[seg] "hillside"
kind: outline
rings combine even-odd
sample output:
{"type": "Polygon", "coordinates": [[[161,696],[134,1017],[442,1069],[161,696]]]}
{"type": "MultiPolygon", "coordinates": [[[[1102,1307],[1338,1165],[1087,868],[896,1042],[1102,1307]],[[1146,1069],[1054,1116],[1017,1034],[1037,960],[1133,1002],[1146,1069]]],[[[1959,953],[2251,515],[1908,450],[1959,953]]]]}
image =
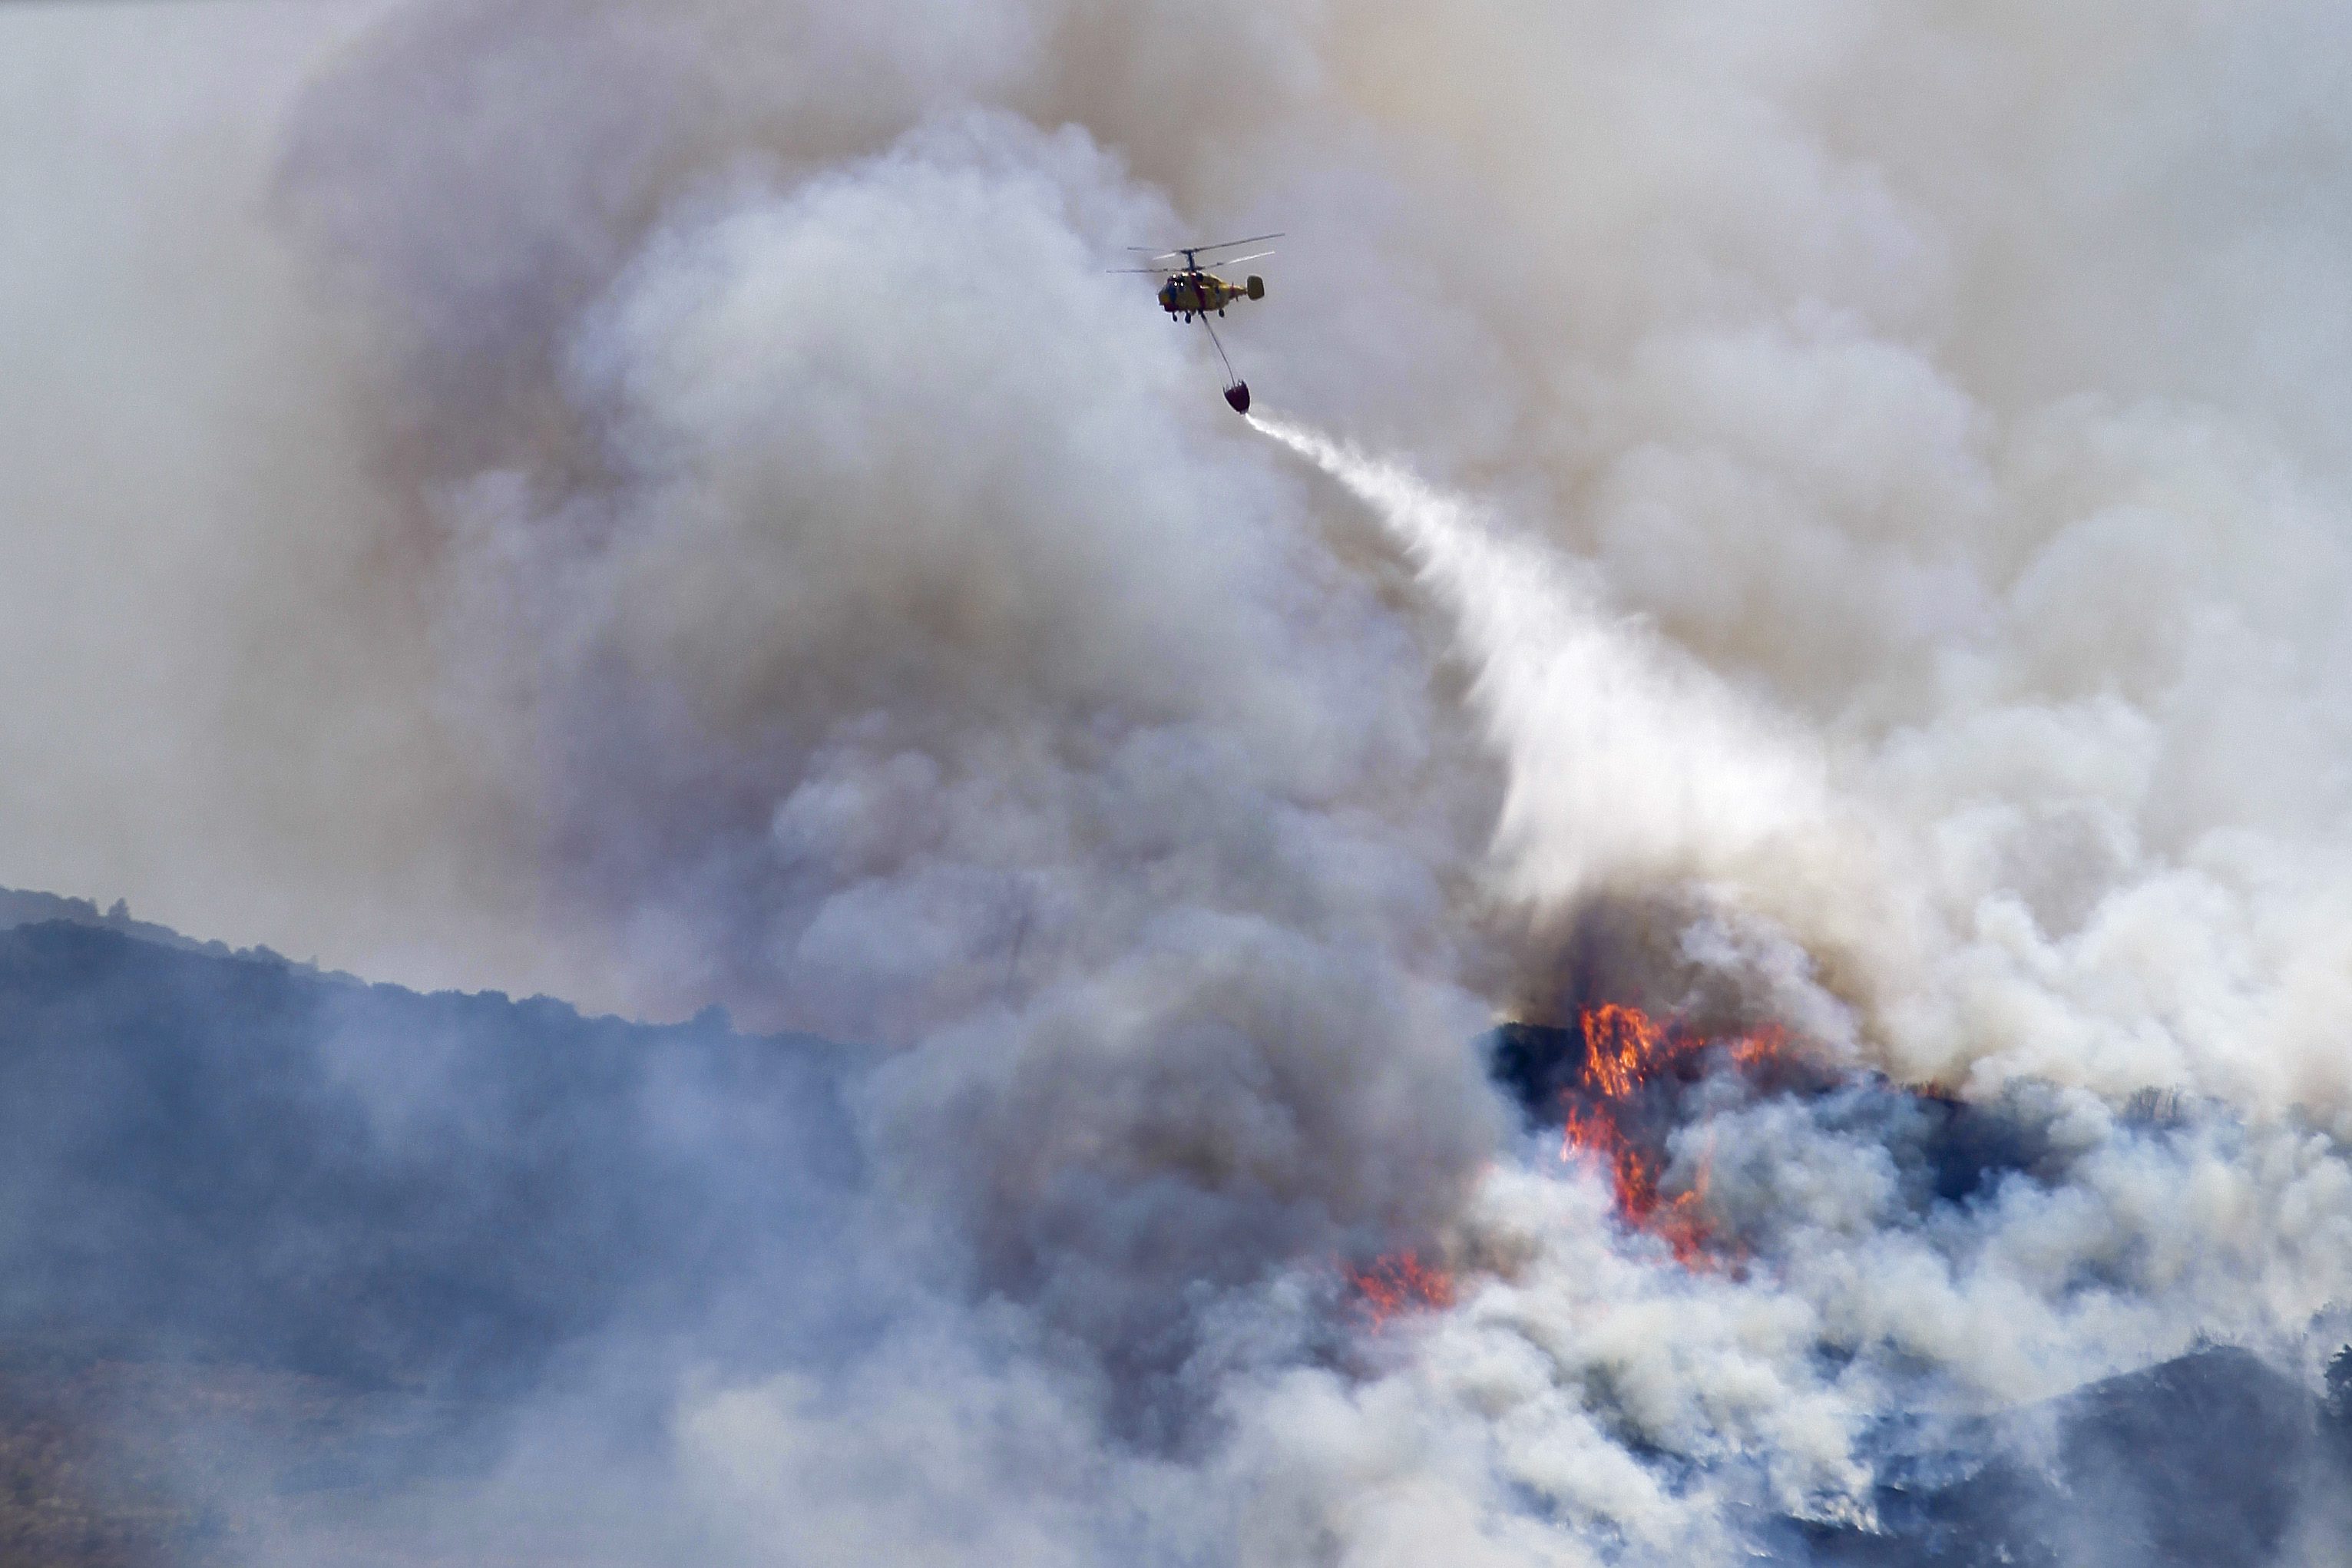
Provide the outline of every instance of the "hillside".
{"type": "MultiPolygon", "coordinates": [[[[775,1261],[778,1242],[826,1228],[856,1163],[838,1090],[854,1054],[814,1040],[740,1037],[716,1014],[671,1028],[588,1017],[549,999],[422,994],[86,922],[46,921],[0,931],[0,1558],[13,1563],[126,1563],[230,1552],[244,1526],[232,1499],[257,1468],[271,1492],[294,1495],[460,1462],[502,1408],[611,1333],[689,1330],[704,1353],[725,1351],[712,1315],[775,1261]],[[226,1475],[224,1433],[241,1452],[239,1477],[226,1475]]],[[[761,1292],[787,1313],[793,1291],[761,1292]]]]}

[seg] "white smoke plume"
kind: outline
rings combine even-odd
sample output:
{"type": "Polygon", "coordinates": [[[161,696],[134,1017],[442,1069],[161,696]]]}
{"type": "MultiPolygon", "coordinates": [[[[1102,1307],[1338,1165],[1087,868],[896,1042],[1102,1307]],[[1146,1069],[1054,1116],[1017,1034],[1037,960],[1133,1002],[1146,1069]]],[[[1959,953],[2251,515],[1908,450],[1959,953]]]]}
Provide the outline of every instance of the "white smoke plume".
{"type": "Polygon", "coordinates": [[[1505,766],[1506,789],[1496,826],[1496,869],[1503,889],[1533,904],[1561,907],[1614,885],[1649,887],[1729,874],[1775,844],[1822,830],[1832,815],[1821,754],[1792,733],[1777,733],[1756,708],[1606,607],[1597,590],[1539,544],[1480,524],[1459,500],[1435,493],[1393,465],[1376,463],[1278,418],[1257,416],[1251,423],[1333,473],[1379,512],[1446,608],[1475,670],[1469,694],[1505,766]]]}
{"type": "MultiPolygon", "coordinates": [[[[2315,1384],[2352,1279],[2352,204],[2339,13],[2301,1],[1890,12],[1836,0],[1775,5],[1140,4],[404,0],[327,26],[305,7],[207,6],[284,51],[261,110],[222,62],[175,121],[241,126],[229,195],[150,218],[197,281],[57,263],[5,321],[29,363],[79,367],[12,467],[10,879],[104,876],[179,923],[404,977],[548,986],[648,1016],[701,1009],[890,1049],[854,1094],[867,1166],[851,1240],[807,1260],[870,1295],[864,1335],[697,1366],[690,1324],[630,1325],[475,1486],[286,1521],[285,1562],[341,1541],[487,1561],[522,1533],[633,1561],[1669,1563],[1808,1551],[1786,1528],[1875,1528],[1904,1421],[1975,1453],[2032,1454],[2039,1401],[2217,1342],[2315,1384]],[[1553,1026],[1609,1000],[1795,1037],[1828,1078],[1801,1095],[1693,1089],[1662,1178],[1737,1246],[1696,1264],[1613,1207],[1608,1175],[1520,1126],[1471,1042],[1502,1016],[1553,1026]],[[1277,446],[1224,413],[1208,345],[1158,316],[1124,247],[1281,228],[1267,298],[1223,325],[1277,446]],[[1924,1107],[1962,1104],[2018,1143],[1963,1194],[1921,1189],[1924,1107]],[[1346,1272],[1400,1248],[1444,1264],[1452,1292],[1370,1331],[1346,1272]],[[142,353],[209,369],[142,405],[99,355],[117,322],[142,353]],[[659,1363],[662,1440],[620,1454],[606,1395],[659,1363]],[[186,289],[231,323],[183,345],[133,331],[186,289]]],[[[120,36],[43,34],[104,100],[120,36]]],[[[87,225],[10,153],[16,206],[87,225]]]]}

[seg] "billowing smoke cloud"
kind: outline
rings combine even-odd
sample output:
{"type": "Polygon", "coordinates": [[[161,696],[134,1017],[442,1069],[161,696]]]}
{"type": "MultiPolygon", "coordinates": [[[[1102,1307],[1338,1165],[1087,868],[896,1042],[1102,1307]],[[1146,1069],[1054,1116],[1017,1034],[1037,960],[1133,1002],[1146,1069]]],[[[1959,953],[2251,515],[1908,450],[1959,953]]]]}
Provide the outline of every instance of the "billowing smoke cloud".
{"type": "MultiPolygon", "coordinates": [[[[298,952],[313,910],[341,961],[423,975],[508,973],[662,1017],[701,1009],[890,1049],[847,1093],[865,1163],[848,1222],[803,1261],[867,1285],[864,1334],[692,1363],[703,1319],[628,1320],[564,1392],[526,1400],[502,1470],[369,1518],[510,1521],[590,1472],[640,1516],[620,1549],[768,1561],[1795,1562],[1893,1527],[1895,1478],[1932,1453],[2065,1477],[2080,1505],[2056,1534],[2136,1510],[2043,1401],[2219,1341],[2315,1389],[2352,1274],[2352,770],[2347,230],[2336,14],[2300,3],[1887,16],[1859,6],[1367,5],[415,2],[374,16],[271,119],[266,214],[275,353],[229,380],[262,414],[184,426],[205,447],[320,467],[240,488],[200,615],[149,632],[201,662],[149,689],[184,797],[121,778],[19,831],[268,845],[244,881],[200,858],[222,910],[298,952]],[[1634,1202],[1549,1099],[1500,1093],[1470,1043],[1502,1014],[1565,1032],[1600,1003],[1638,1004],[1696,1038],[1789,1038],[1786,1083],[1692,1054],[1634,1202]],[[1134,245],[1289,230],[1228,341],[1271,417],[1243,426],[1216,401],[1211,352],[1109,268],[1134,245]],[[617,1456],[599,1435],[646,1342],[662,1342],[662,1440],[617,1456]],[[1349,1271],[1406,1252],[1448,1279],[1370,1328],[1349,1271]],[[1706,1247],[1675,1246],[1657,1205],[1705,1215],[1706,1247]]],[[[161,447],[106,492],[132,537],[188,470],[161,447]]],[[[42,685],[53,752],[120,731],[42,685]]],[[[2106,1562],[2095,1530],[2057,1560],[2106,1562]]]]}

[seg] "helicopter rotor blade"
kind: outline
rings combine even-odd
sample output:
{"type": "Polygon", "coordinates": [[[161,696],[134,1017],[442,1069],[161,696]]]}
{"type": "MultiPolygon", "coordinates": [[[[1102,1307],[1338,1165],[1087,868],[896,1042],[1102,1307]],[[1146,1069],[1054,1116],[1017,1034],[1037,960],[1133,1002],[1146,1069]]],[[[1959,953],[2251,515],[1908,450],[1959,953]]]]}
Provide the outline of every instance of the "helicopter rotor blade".
{"type": "Polygon", "coordinates": [[[1208,245],[1182,247],[1154,253],[1140,246],[1129,246],[1125,248],[1147,255],[1151,260],[1165,260],[1182,256],[1201,254],[1286,237],[1282,231],[1208,245]]]}
{"type": "Polygon", "coordinates": [[[1139,274],[1166,275],[1176,269],[1162,268],[1144,267],[1140,268],[1113,268],[1105,269],[1106,273],[1121,274],[1139,274]]]}
{"type": "Polygon", "coordinates": [[[1220,266],[1231,266],[1276,254],[1275,250],[1269,249],[1239,257],[1224,258],[1216,264],[1220,266]]]}
{"type": "Polygon", "coordinates": [[[1186,247],[1194,253],[1204,253],[1214,250],[1231,248],[1286,237],[1282,231],[1209,245],[1186,247]]]}

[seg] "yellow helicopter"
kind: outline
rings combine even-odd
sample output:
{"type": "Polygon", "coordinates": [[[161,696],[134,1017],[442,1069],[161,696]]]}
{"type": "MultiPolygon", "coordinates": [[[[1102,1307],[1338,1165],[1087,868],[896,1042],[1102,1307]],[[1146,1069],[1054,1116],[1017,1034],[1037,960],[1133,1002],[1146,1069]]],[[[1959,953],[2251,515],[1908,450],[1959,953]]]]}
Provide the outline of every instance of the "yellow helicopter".
{"type": "MultiPolygon", "coordinates": [[[[1230,377],[1223,395],[1235,411],[1246,413],[1251,404],[1247,384],[1234,374],[1232,365],[1208,318],[1213,314],[1222,317],[1229,304],[1241,300],[1261,300],[1266,292],[1262,278],[1249,274],[1242,283],[1233,283],[1202,268],[1198,255],[1285,237],[1278,232],[1210,245],[1182,247],[1149,256],[1147,266],[1110,270],[1124,273],[1147,273],[1166,278],[1158,291],[1159,303],[1173,321],[1185,323],[1198,318],[1207,329],[1230,377]],[[1161,265],[1181,258],[1182,267],[1161,265]]],[[[1269,249],[1220,261],[1215,265],[1233,266],[1275,253],[1269,249]]],[[[1145,247],[1129,247],[1141,253],[1145,247]]]]}

